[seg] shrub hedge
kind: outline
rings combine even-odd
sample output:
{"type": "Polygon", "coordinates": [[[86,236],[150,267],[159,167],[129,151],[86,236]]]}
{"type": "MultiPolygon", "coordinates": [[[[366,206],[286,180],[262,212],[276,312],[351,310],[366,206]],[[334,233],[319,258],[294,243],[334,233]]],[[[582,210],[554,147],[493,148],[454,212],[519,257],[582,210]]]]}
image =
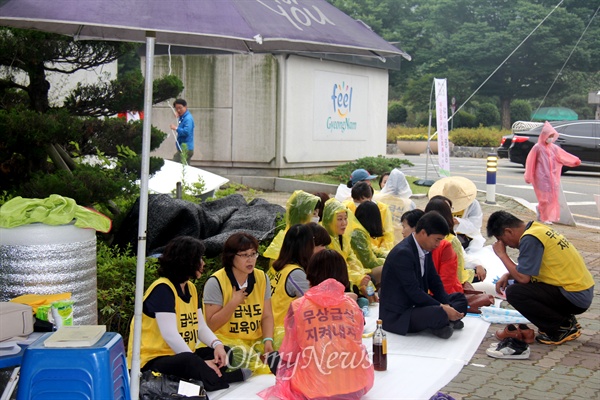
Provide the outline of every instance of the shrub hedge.
{"type": "Polygon", "coordinates": [[[334,177],[341,183],[347,182],[350,178],[352,171],[362,168],[367,170],[372,174],[380,175],[386,172],[390,172],[393,168],[400,168],[404,165],[409,166],[413,166],[413,164],[407,160],[396,158],[387,158],[380,155],[376,157],[367,157],[361,158],[355,161],[344,164],[337,167],[333,170],[326,173],[326,174],[334,177]]]}
{"type": "MultiPolygon", "coordinates": [[[[453,143],[458,146],[487,147],[495,147],[499,145],[502,136],[511,134],[510,130],[499,130],[495,128],[481,127],[475,128],[456,128],[449,132],[449,140],[453,143]]],[[[392,126],[388,128],[387,138],[391,142],[398,140],[414,140],[417,138],[427,139],[427,127],[414,127],[392,126]]],[[[432,134],[435,130],[432,126],[432,134]]]]}

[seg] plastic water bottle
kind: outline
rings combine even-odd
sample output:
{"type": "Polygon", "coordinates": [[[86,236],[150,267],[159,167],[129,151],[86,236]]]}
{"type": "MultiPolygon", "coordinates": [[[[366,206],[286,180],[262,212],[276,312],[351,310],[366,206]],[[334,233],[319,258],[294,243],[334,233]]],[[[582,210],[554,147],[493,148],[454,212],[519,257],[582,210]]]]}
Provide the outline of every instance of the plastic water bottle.
{"type": "Polygon", "coordinates": [[[372,304],[376,302],[375,293],[375,287],[372,282],[370,280],[366,287],[367,298],[369,302],[369,304],[372,304]]]}
{"type": "Polygon", "coordinates": [[[361,308],[361,309],[363,313],[363,316],[366,317],[369,315],[369,309],[368,305],[366,305],[361,308]]]}

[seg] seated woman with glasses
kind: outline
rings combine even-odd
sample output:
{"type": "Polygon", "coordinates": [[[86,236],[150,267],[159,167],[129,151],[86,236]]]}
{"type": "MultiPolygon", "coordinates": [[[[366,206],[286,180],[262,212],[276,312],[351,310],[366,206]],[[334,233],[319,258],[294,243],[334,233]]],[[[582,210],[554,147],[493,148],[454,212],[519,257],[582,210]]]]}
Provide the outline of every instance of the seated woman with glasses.
{"type": "Polygon", "coordinates": [[[265,357],[274,351],[273,346],[274,320],[271,305],[271,285],[268,277],[263,271],[255,269],[256,261],[258,257],[258,240],[247,233],[235,233],[225,241],[222,257],[223,268],[215,272],[205,283],[203,295],[203,309],[207,324],[221,341],[233,349],[234,358],[233,365],[250,368],[256,373],[269,373],[270,369],[258,359],[257,351],[262,351],[265,357]]]}

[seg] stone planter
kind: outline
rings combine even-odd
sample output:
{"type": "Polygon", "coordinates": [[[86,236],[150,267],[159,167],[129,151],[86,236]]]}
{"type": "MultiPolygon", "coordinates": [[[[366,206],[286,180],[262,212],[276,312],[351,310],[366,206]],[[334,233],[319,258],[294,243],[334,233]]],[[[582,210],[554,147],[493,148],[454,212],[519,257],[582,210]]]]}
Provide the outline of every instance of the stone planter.
{"type": "MultiPolygon", "coordinates": [[[[417,155],[425,153],[427,149],[427,141],[418,141],[398,140],[397,145],[399,152],[408,155],[417,155]]],[[[437,154],[438,147],[437,145],[437,141],[431,141],[430,144],[431,149],[434,154],[437,154]]]]}

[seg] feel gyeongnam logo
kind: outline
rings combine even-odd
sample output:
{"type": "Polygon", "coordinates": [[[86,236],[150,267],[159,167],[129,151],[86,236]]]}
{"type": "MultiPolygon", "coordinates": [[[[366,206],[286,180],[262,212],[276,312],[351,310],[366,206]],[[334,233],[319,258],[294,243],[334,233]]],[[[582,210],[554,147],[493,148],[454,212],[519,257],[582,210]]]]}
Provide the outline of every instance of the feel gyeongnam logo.
{"type": "Polygon", "coordinates": [[[333,105],[333,116],[328,117],[327,122],[327,128],[331,131],[341,131],[342,133],[348,130],[356,130],[357,126],[356,122],[351,121],[350,116],[352,109],[352,105],[353,87],[343,82],[340,84],[334,84],[331,98],[333,105]]]}

